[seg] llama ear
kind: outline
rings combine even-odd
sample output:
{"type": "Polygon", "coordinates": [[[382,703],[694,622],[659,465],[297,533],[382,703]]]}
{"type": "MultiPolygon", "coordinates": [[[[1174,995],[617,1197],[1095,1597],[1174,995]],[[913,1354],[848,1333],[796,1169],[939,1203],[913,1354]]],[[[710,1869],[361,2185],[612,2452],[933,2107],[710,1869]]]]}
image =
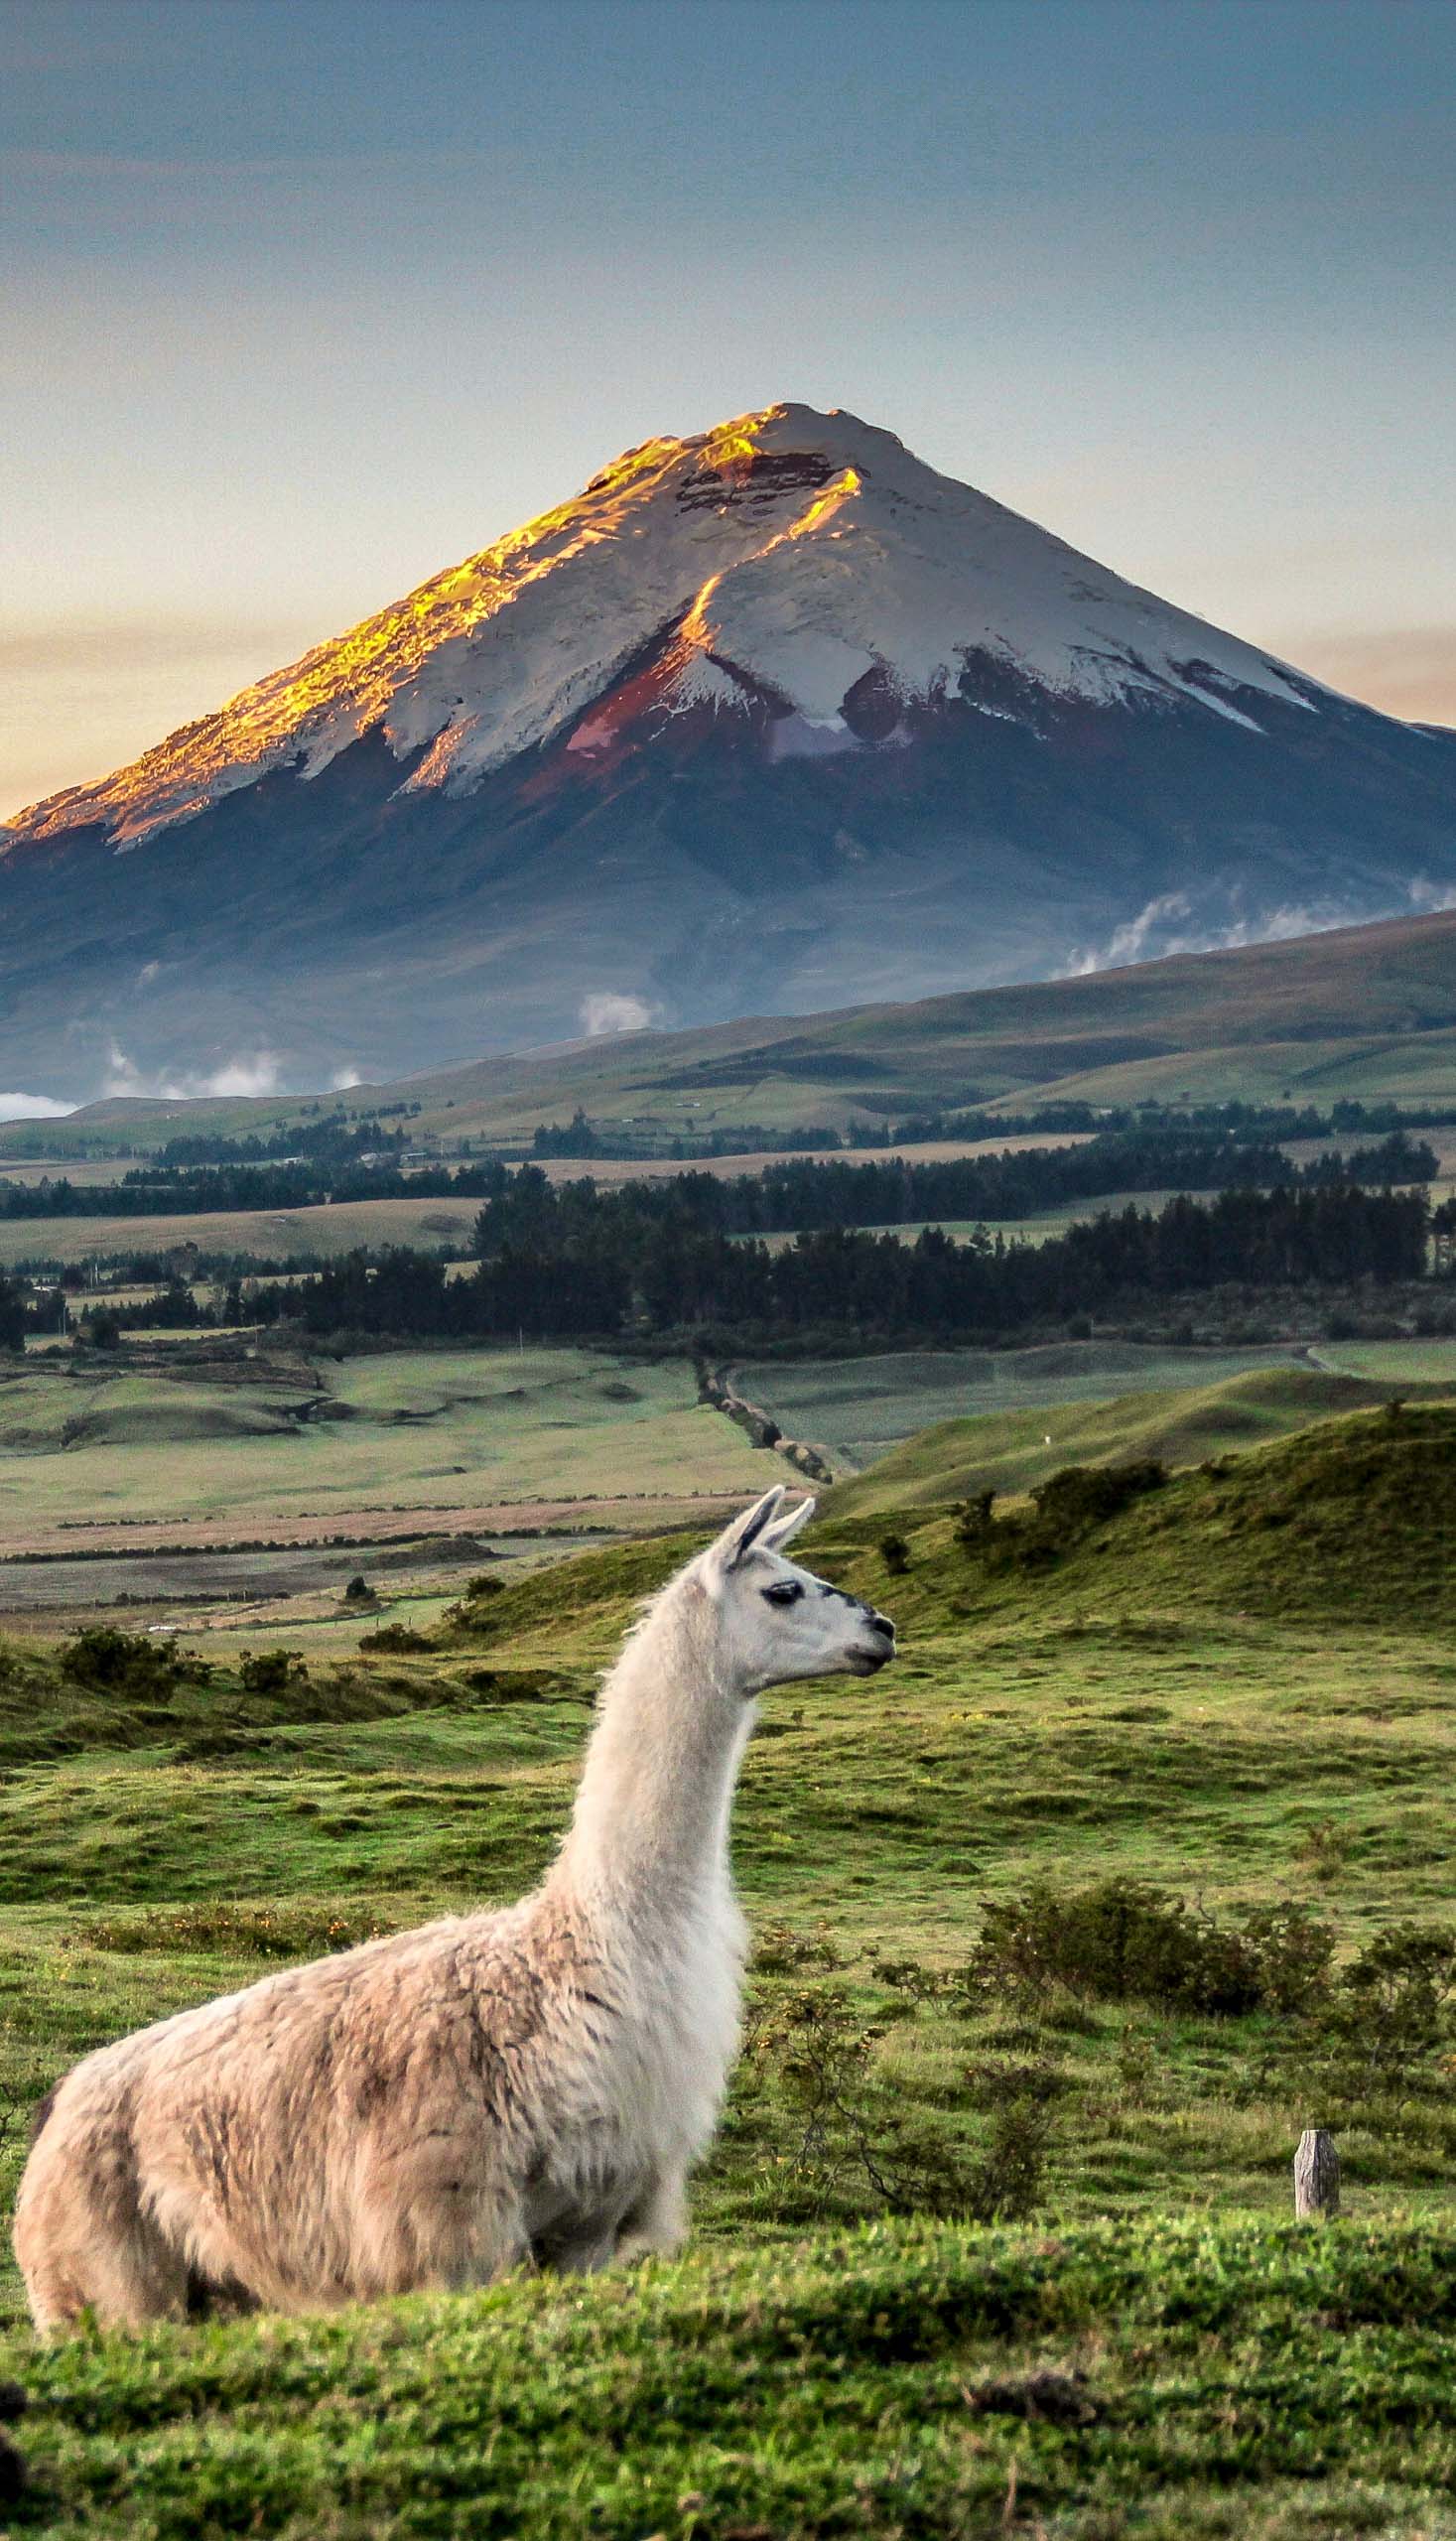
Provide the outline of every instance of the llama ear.
{"type": "Polygon", "coordinates": [[[759,1539],[764,1549],[778,1551],[795,1538],[808,1523],[817,1508],[817,1499],[812,1495],[805,1498],[786,1514],[773,1520],[768,1526],[759,1539]]]}
{"type": "Polygon", "coordinates": [[[757,1502],[733,1521],[710,1548],[709,1560],[723,1574],[732,1570],[763,1536],[785,1496],[784,1486],[776,1485],[757,1502]]]}

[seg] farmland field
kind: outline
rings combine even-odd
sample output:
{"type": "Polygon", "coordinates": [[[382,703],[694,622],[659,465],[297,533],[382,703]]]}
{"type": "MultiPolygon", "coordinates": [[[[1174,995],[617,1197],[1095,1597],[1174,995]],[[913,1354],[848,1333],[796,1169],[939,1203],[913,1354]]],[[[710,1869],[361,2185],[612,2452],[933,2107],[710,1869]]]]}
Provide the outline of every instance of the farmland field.
{"type": "Polygon", "coordinates": [[[11,1548],[64,1543],[67,1531],[140,1523],[177,1530],[205,1526],[247,1538],[311,1520],[342,1525],[363,1515],[461,1516],[520,1509],[525,1525],[542,1502],[579,1508],[587,1525],[596,1504],[616,1504],[624,1514],[760,1488],[764,1460],[731,1423],[699,1403],[687,1363],[644,1364],[573,1349],[397,1350],[337,1361],[273,1355],[210,1362],[176,1346],[137,1371],[52,1361],[0,1379],[0,1529],[11,1548]]]}

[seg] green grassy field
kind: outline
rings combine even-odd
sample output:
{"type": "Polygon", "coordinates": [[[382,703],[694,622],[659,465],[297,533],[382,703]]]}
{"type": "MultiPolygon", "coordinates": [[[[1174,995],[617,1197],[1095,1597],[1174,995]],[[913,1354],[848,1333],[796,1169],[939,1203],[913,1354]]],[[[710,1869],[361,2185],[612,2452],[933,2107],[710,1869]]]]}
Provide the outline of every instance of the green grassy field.
{"type": "Polygon", "coordinates": [[[436,1198],[350,1201],[295,1209],[182,1214],[134,1219],[101,1216],[0,1220],[0,1269],[38,1262],[84,1263],[140,1253],[165,1252],[193,1242],[203,1252],[281,1262],[314,1256],[336,1258],[362,1246],[404,1245],[436,1253],[444,1244],[466,1252],[479,1202],[436,1198]]]}
{"type": "MultiPolygon", "coordinates": [[[[784,1430],[825,1450],[836,1469],[863,1467],[924,1428],[952,1417],[998,1415],[1097,1402],[1134,1393],[1191,1389],[1200,1394],[1232,1377],[1287,1367],[1298,1354],[1287,1347],[1187,1347],[1096,1340],[1059,1342],[1020,1350],[964,1349],[891,1353],[821,1361],[769,1360],[738,1363],[731,1372],[737,1392],[772,1411],[784,1430]]],[[[1037,1441],[1054,1422],[1033,1424],[1037,1441]]],[[[1432,1344],[1409,1345],[1416,1358],[1432,1344]]]]}
{"type": "MultiPolygon", "coordinates": [[[[944,1508],[839,1510],[806,1539],[806,1559],[896,1613],[904,1654],[891,1676],[774,1693],[745,1764],[734,1850],[757,1946],[746,2052],[696,2204],[697,2248],[685,2261],[564,2289],[547,2281],[305,2323],[186,2330],[36,2354],[17,2326],[0,2359],[34,2403],[13,2429],[34,2483],[0,2528],[176,2541],[187,2535],[527,2535],[527,2541],[800,2541],[812,2535],[1257,2536],[1265,2541],[1456,2532],[1456,2159],[1450,1999],[1401,1978],[1392,1926],[1452,1927],[1456,1411],[1420,1405],[1343,1417],[1187,1473],[1121,1508],[1008,1524],[966,1545],[944,1508]],[[1257,1909],[1279,1910],[1263,1994],[1226,2010],[1163,1965],[1067,1954],[1108,1878],[1153,1884],[1197,1965],[1257,1909]],[[1346,2215],[1314,2232],[1285,2226],[1294,2140],[1309,2122],[1333,2127],[1345,2161],[1346,2215]],[[988,1901],[1008,1909],[1043,1884],[1055,1964],[989,1957],[988,1901]],[[1326,1934],[1333,1970],[1305,1982],[1287,1936],[1326,1934]]],[[[35,1644],[11,1649],[0,1675],[0,2184],[15,2179],[23,2109],[88,2044],[309,1951],[451,1905],[511,1897],[543,1868],[568,1804],[596,1669],[686,1540],[606,1548],[464,1605],[423,1652],[361,1656],[270,1688],[215,1674],[90,1684],[35,1644]]]]}
{"type": "Polygon", "coordinates": [[[13,1547],[47,1530],[140,1519],[183,1526],[227,1518],[244,1537],[299,1517],[400,1510],[453,1511],[464,1503],[637,1501],[758,1489],[764,1460],[732,1425],[697,1402],[693,1375],[684,1362],[641,1365],[580,1349],[394,1351],[339,1361],[271,1357],[209,1369],[190,1362],[117,1373],[94,1361],[72,1372],[64,1360],[0,1378],[0,1524],[13,1547]]]}

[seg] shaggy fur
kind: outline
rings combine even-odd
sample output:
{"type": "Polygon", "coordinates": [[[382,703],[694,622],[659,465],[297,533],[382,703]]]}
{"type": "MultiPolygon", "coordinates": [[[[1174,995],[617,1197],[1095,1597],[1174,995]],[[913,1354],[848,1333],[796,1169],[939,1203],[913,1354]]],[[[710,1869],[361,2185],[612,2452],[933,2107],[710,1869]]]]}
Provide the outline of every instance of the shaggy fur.
{"type": "Polygon", "coordinates": [[[584,2271],[621,2254],[675,2247],[685,2228],[685,2179],[710,2142],[736,2047],[744,1937],[728,1866],[730,1799],[757,1692],[775,1681],[880,1668],[894,1652],[888,1621],[787,1561],[780,1550],[815,1504],[782,1515],[776,1489],[680,1573],[645,1612],[603,1687],[568,1836],[543,1886],[511,1910],[446,1920],[285,1972],[131,2036],[86,2058],[57,2086],[21,2183],[14,2238],[38,2329],[55,2333],[88,2307],[102,2323],[134,2325],[222,2301],[299,2311],[419,2288],[478,2285],[523,2262],[584,2271]]]}

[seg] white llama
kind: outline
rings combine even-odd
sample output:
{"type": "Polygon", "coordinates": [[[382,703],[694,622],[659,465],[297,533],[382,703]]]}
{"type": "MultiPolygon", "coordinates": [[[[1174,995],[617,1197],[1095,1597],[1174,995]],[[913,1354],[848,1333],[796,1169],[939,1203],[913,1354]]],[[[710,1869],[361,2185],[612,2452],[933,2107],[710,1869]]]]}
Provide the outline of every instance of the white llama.
{"type": "Polygon", "coordinates": [[[567,1838],[543,1886],[512,1909],[446,1920],[276,1975],[96,2051],[69,2073],[44,2105],[18,2200],[14,2241],[39,2330],[62,2330],[89,2305],[100,2322],[132,2325],[224,2301],[301,2311],[419,2288],[476,2286],[521,2263],[588,2271],[618,2255],[672,2249],[685,2232],[685,2181],[711,2140],[736,2047],[744,1935],[730,1880],[728,1838],[732,1790],[759,1691],[781,1681],[878,1671],[895,1653],[890,1621],[782,1557],[815,1502],[783,1514],[776,1487],[676,1575],[645,1611],[603,1686],[567,1838]]]}

